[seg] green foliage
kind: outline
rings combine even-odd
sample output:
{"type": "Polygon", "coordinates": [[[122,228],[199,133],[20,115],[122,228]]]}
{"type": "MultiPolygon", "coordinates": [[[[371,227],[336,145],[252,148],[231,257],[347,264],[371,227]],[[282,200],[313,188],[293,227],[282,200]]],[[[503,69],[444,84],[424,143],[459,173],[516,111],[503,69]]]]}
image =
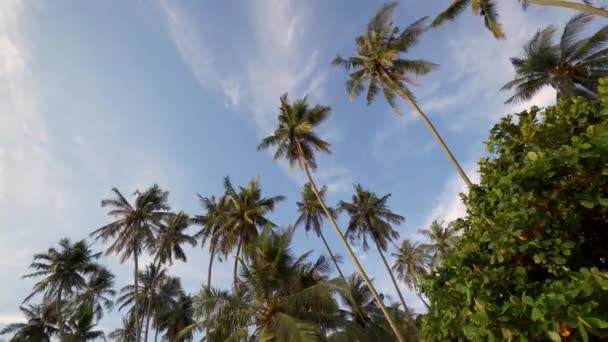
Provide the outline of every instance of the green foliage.
{"type": "Polygon", "coordinates": [[[444,256],[436,272],[427,278],[422,287],[432,307],[422,320],[422,336],[430,341],[461,340],[481,341],[500,340],[556,340],[569,336],[584,340],[608,334],[608,228],[608,105],[608,80],[600,81],[601,100],[595,101],[579,98],[565,100],[543,111],[536,107],[517,115],[504,118],[492,129],[487,144],[491,156],[480,160],[481,183],[473,187],[464,198],[468,214],[454,223],[456,227],[463,230],[463,234],[453,250],[444,256]]]}

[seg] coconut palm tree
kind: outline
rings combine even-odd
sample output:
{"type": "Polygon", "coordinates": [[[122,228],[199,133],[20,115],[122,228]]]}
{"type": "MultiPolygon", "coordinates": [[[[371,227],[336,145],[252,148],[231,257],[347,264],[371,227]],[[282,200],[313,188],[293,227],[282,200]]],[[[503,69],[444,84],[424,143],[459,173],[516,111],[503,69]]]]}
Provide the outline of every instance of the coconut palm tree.
{"type": "Polygon", "coordinates": [[[504,85],[502,89],[507,90],[515,88],[515,94],[505,102],[507,103],[529,100],[541,89],[546,86],[552,86],[557,92],[558,99],[576,96],[597,97],[597,84],[600,77],[608,76],[608,25],[604,26],[594,34],[585,38],[579,37],[593,18],[588,14],[579,14],[570,19],[564,28],[561,37],[558,42],[554,43],[556,28],[552,25],[538,31],[530,41],[525,44],[523,56],[510,58],[516,72],[515,79],[504,85]]]}
{"type": "Polygon", "coordinates": [[[111,332],[108,336],[115,342],[135,342],[136,336],[134,325],[134,317],[130,315],[123,318],[122,321],[122,327],[116,329],[111,332]]]}
{"type": "Polygon", "coordinates": [[[57,333],[56,323],[57,321],[57,311],[54,305],[47,305],[41,304],[39,305],[34,305],[22,306],[19,308],[26,320],[26,323],[14,323],[10,324],[0,331],[0,335],[9,334],[14,334],[10,341],[50,342],[51,336],[57,333]]]}
{"type": "Polygon", "coordinates": [[[266,149],[272,146],[276,146],[274,160],[286,159],[292,168],[298,162],[301,169],[305,172],[311,187],[331,224],[346,249],[349,256],[353,261],[358,272],[365,282],[393,329],[400,341],[405,341],[400,335],[397,325],[392,320],[381,298],[373,286],[370,279],[365,272],[358,259],[355,255],[324,201],[309,171],[317,168],[315,152],[331,153],[331,145],[322,139],[314,132],[314,128],[322,123],[331,114],[331,107],[318,105],[311,108],[307,103],[307,98],[297,100],[292,103],[288,100],[288,95],[284,94],[280,99],[281,104],[279,110],[278,125],[273,134],[263,139],[258,146],[258,150],[266,149]]]}
{"type": "MultiPolygon", "coordinates": [[[[119,254],[122,262],[132,257],[134,265],[133,273],[135,292],[138,293],[138,278],[139,270],[138,259],[142,252],[154,244],[154,231],[158,229],[161,219],[167,216],[170,209],[168,202],[168,192],[161,189],[158,185],[155,184],[143,192],[136,191],[135,203],[131,204],[116,187],[112,189],[114,196],[110,198],[102,200],[101,206],[111,208],[107,215],[116,220],[90,233],[96,240],[100,239],[104,242],[114,240],[107,249],[105,254],[119,254]]],[[[139,316],[140,312],[136,309],[134,313],[136,342],[140,341],[141,324],[139,316]]],[[[135,297],[135,307],[139,307],[139,298],[135,297]]]]}
{"type": "Polygon", "coordinates": [[[89,306],[93,309],[97,320],[99,320],[103,317],[104,309],[110,311],[113,307],[113,300],[110,298],[115,296],[114,283],[115,276],[108,269],[101,267],[91,275],[87,282],[86,288],[77,297],[77,299],[72,303],[78,307],[89,306]]]}
{"type": "Polygon", "coordinates": [[[149,313],[154,317],[155,337],[155,342],[161,329],[160,325],[160,321],[162,313],[167,311],[169,308],[183,292],[180,279],[176,277],[167,276],[165,277],[161,277],[159,281],[155,283],[157,288],[152,293],[150,297],[152,311],[149,313]]]}
{"type": "Polygon", "coordinates": [[[32,292],[23,302],[27,302],[34,296],[42,293],[45,301],[52,301],[56,302],[58,330],[60,339],[65,338],[65,326],[63,314],[64,304],[64,299],[87,287],[87,276],[93,274],[100,268],[96,261],[102,253],[93,253],[84,239],[73,244],[67,237],[59,241],[59,248],[52,247],[45,253],[35,254],[33,263],[30,266],[35,272],[25,275],[24,278],[35,278],[42,277],[44,278],[35,284],[32,292]]]}
{"type": "Polygon", "coordinates": [[[450,251],[453,249],[458,239],[457,231],[453,229],[451,223],[445,227],[443,222],[433,221],[429,229],[423,229],[418,232],[430,240],[430,244],[421,245],[421,247],[428,250],[431,255],[431,260],[430,264],[432,270],[437,266],[438,261],[450,251]]]}
{"type": "MultiPolygon", "coordinates": [[[[331,258],[332,259],[341,278],[345,281],[345,278],[339,266],[338,262],[324,236],[321,226],[323,221],[326,217],[325,213],[309,182],[303,186],[301,193],[302,198],[300,202],[297,202],[298,210],[300,214],[294,225],[296,227],[303,224],[306,232],[313,230],[316,235],[321,238],[331,258]]],[[[320,189],[319,194],[323,201],[325,201],[325,195],[328,187],[324,186],[320,189]]],[[[329,212],[334,218],[336,217],[334,208],[328,207],[329,212]]]]}
{"type": "Polygon", "coordinates": [[[80,307],[71,318],[68,325],[70,332],[62,342],[80,342],[91,341],[101,339],[105,340],[105,334],[100,330],[93,330],[96,328],[97,324],[95,320],[95,311],[93,307],[85,305],[80,307]]]}
{"type": "Polygon", "coordinates": [[[192,332],[188,332],[182,333],[182,331],[195,323],[193,316],[193,301],[191,296],[186,294],[182,291],[176,299],[164,310],[159,313],[159,328],[166,331],[164,336],[166,341],[177,342],[192,341],[193,337],[192,332]]]}
{"type": "Polygon", "coordinates": [[[213,325],[211,332],[215,335],[238,337],[247,340],[246,333],[249,326],[254,335],[250,338],[261,341],[306,341],[319,340],[324,334],[324,329],[332,327],[337,314],[337,305],[332,296],[332,286],[327,281],[329,266],[323,257],[312,263],[307,261],[310,252],[297,257],[290,252],[290,247],[293,236],[293,228],[282,231],[273,231],[267,225],[259,235],[246,246],[246,253],[250,256],[247,263],[243,261],[239,287],[234,295],[243,298],[239,305],[229,294],[207,289],[199,307],[207,321],[222,322],[224,326],[213,325]]]}
{"type": "Polygon", "coordinates": [[[235,293],[220,289],[208,287],[203,287],[198,295],[193,299],[194,305],[194,315],[197,320],[197,323],[185,329],[181,333],[188,333],[198,328],[205,328],[206,332],[205,337],[205,341],[238,341],[245,340],[248,335],[248,329],[251,318],[247,305],[250,301],[248,295],[243,288],[235,289],[235,293]]]}
{"type": "Polygon", "coordinates": [[[258,236],[258,227],[262,227],[266,225],[275,226],[266,216],[269,212],[273,211],[276,203],[284,200],[285,196],[262,197],[259,178],[255,178],[250,181],[246,187],[239,187],[239,192],[236,191],[228,177],[225,177],[224,183],[226,207],[225,218],[223,224],[225,232],[221,238],[221,250],[232,250],[236,247],[233,275],[235,288],[237,285],[237,271],[241,249],[258,236]]]}
{"type": "MultiPolygon", "coordinates": [[[[227,200],[221,197],[218,201],[215,196],[211,196],[210,198],[197,195],[205,214],[196,216],[192,219],[194,224],[202,226],[201,230],[194,235],[195,239],[201,239],[201,247],[205,248],[205,244],[209,239],[209,262],[207,280],[207,288],[211,289],[212,269],[218,248],[226,246],[220,246],[225,226],[221,224],[225,218],[227,200]]],[[[227,256],[228,251],[224,249],[219,251],[223,256],[227,256]]],[[[210,336],[210,332],[207,328],[206,336],[210,336]]]]}
{"type": "Polygon", "coordinates": [[[426,17],[418,20],[401,32],[398,27],[393,25],[392,15],[398,3],[390,3],[383,6],[372,17],[364,34],[356,38],[356,55],[346,58],[337,55],[332,64],[340,66],[350,73],[346,85],[350,100],[365,91],[365,83],[367,82],[366,100],[369,105],[381,89],[387,102],[397,113],[401,113],[396,97],[400,96],[413,107],[416,113],[420,116],[451,162],[465,183],[470,187],[471,182],[430,120],[420,107],[415,96],[407,86],[415,83],[410,75],[425,75],[437,67],[434,63],[419,59],[415,60],[403,59],[402,55],[415,45],[419,37],[427,28],[425,24],[426,17]]]}
{"type": "MultiPolygon", "coordinates": [[[[436,27],[447,21],[453,20],[468,7],[470,6],[475,15],[482,15],[486,28],[490,30],[497,39],[502,39],[506,38],[502,26],[499,21],[499,16],[496,8],[498,3],[496,0],[453,0],[450,6],[435,18],[432,25],[436,27]]],[[[581,11],[585,13],[608,17],[608,10],[593,6],[587,1],[583,4],[571,1],[555,0],[519,0],[522,4],[524,8],[531,4],[560,7],[581,11]]]]}
{"type": "Polygon", "coordinates": [[[426,248],[416,243],[406,239],[402,243],[397,252],[392,254],[395,259],[392,269],[396,273],[398,278],[406,284],[408,288],[413,289],[427,308],[431,308],[429,305],[420,294],[418,287],[422,277],[428,274],[431,262],[426,248]]]}
{"type": "Polygon", "coordinates": [[[387,204],[390,194],[385,195],[379,198],[375,193],[364,189],[359,183],[354,186],[356,192],[352,197],[352,202],[348,202],[340,201],[338,205],[338,212],[346,212],[350,218],[346,234],[350,241],[356,244],[362,243],[363,250],[369,250],[368,238],[373,241],[390,276],[405,311],[409,311],[402,294],[384,254],[387,250],[388,244],[399,237],[399,233],[392,228],[392,224],[401,224],[405,219],[401,216],[392,212],[387,204]]]}

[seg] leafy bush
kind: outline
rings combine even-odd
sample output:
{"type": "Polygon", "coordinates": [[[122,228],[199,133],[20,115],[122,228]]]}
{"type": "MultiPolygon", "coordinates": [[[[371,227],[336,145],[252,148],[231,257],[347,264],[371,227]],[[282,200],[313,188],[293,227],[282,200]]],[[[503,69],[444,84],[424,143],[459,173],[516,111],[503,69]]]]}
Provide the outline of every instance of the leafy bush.
{"type": "Polygon", "coordinates": [[[462,230],[462,236],[454,249],[443,258],[436,272],[425,280],[422,289],[431,302],[431,310],[422,318],[422,335],[427,340],[463,339],[477,341],[506,340],[583,340],[608,336],[608,78],[600,81],[600,99],[596,101],[579,98],[568,99],[544,110],[534,107],[517,115],[504,117],[491,131],[487,146],[491,156],[479,160],[481,183],[472,187],[464,198],[467,209],[467,215],[454,224],[462,230]]]}

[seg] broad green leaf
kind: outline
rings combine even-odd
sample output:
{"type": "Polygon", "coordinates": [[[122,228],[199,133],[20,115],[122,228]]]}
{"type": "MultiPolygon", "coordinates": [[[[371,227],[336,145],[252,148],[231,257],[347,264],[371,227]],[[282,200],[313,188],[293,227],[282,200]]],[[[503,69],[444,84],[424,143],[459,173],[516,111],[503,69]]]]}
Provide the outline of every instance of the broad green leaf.
{"type": "Polygon", "coordinates": [[[561,337],[557,332],[553,331],[548,331],[547,334],[551,341],[556,342],[560,342],[562,341],[561,337]]]}
{"type": "Polygon", "coordinates": [[[536,307],[533,307],[531,314],[531,319],[534,321],[538,321],[544,318],[544,317],[543,313],[536,307]]]}
{"type": "Polygon", "coordinates": [[[593,209],[595,205],[595,203],[594,201],[586,200],[581,200],[580,203],[582,206],[588,209],[593,209]]]}
{"type": "Polygon", "coordinates": [[[585,321],[589,323],[592,326],[596,328],[604,329],[608,329],[608,321],[594,317],[585,317],[585,321]]]}

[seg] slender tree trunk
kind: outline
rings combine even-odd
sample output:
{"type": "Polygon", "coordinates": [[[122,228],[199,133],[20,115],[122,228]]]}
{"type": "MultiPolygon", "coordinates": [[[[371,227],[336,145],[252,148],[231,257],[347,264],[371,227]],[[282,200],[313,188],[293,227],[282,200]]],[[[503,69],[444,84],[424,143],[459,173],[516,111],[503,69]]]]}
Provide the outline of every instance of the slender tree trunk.
{"type": "Polygon", "coordinates": [[[146,326],[144,336],[144,341],[148,342],[148,334],[150,322],[151,314],[151,298],[148,298],[148,303],[146,313],[146,326]]]}
{"type": "Polygon", "coordinates": [[[605,17],[608,17],[608,10],[587,5],[580,3],[576,3],[571,1],[553,0],[528,0],[528,4],[534,4],[548,6],[560,7],[565,8],[572,9],[597,15],[605,17]]]}
{"type": "Polygon", "coordinates": [[[147,297],[147,302],[145,314],[146,318],[146,326],[145,330],[144,339],[147,342],[148,340],[148,334],[152,308],[152,292],[156,287],[156,281],[158,281],[158,275],[160,271],[161,265],[162,265],[160,260],[159,258],[156,264],[156,273],[154,279],[152,279],[151,287],[149,290],[149,292],[146,297],[147,297]]]}
{"type": "MultiPolygon", "coordinates": [[[[210,289],[211,285],[212,271],[213,262],[215,257],[215,252],[216,246],[215,246],[212,241],[211,247],[210,258],[208,270],[207,289],[210,289]]],[[[205,336],[207,341],[210,334],[210,325],[206,324],[205,336]]]]}
{"type": "Polygon", "coordinates": [[[134,317],[136,337],[136,342],[140,342],[140,335],[139,308],[139,303],[138,280],[138,254],[136,250],[133,254],[134,254],[134,317]]]}
{"type": "Polygon", "coordinates": [[[403,306],[405,312],[409,314],[410,312],[409,308],[408,307],[405,302],[404,298],[399,288],[398,284],[388,263],[377,241],[374,239],[378,252],[379,253],[384,264],[389,274],[396,291],[403,306]]]}
{"type": "Polygon", "coordinates": [[[308,179],[311,184],[313,190],[333,228],[345,247],[351,259],[352,259],[359,274],[363,279],[392,329],[395,335],[400,342],[405,342],[405,341],[397,325],[391,316],[383,302],[363,268],[358,259],[347,242],[342,232],[325,204],[311,175],[306,161],[303,157],[303,152],[298,140],[296,142],[299,154],[299,159],[300,165],[305,172],[308,179]]]}
{"type": "Polygon", "coordinates": [[[468,187],[472,187],[472,183],[454,156],[451,152],[449,148],[435,128],[431,121],[429,119],[414,100],[410,98],[407,94],[403,92],[401,86],[394,81],[387,70],[384,70],[383,75],[385,80],[389,82],[391,86],[395,89],[397,89],[401,97],[409,103],[414,108],[417,113],[422,119],[436,140],[439,144],[450,161],[468,187]]]}
{"type": "Polygon", "coordinates": [[[322,231],[320,231],[319,234],[330,256],[333,261],[340,276],[345,283],[346,281],[346,279],[340,268],[338,263],[334,255],[331,250],[331,249],[326,240],[322,231]]]}
{"type": "Polygon", "coordinates": [[[418,289],[415,289],[416,294],[418,297],[423,303],[426,307],[428,309],[430,309],[430,305],[428,303],[422,296],[418,291],[418,289]]]}
{"type": "Polygon", "coordinates": [[[239,242],[236,253],[235,257],[233,273],[234,284],[234,288],[237,289],[237,280],[238,282],[237,275],[238,265],[239,261],[239,257],[242,246],[243,241],[242,238],[239,242]]]}
{"type": "Polygon", "coordinates": [[[62,303],[62,297],[63,283],[62,281],[58,290],[57,299],[57,305],[56,309],[57,313],[57,320],[58,324],[60,341],[63,341],[65,338],[65,327],[62,312],[62,306],[61,301],[62,303]]]}
{"type": "Polygon", "coordinates": [[[154,341],[157,342],[157,341],[159,330],[157,325],[155,328],[155,337],[154,341]]]}

